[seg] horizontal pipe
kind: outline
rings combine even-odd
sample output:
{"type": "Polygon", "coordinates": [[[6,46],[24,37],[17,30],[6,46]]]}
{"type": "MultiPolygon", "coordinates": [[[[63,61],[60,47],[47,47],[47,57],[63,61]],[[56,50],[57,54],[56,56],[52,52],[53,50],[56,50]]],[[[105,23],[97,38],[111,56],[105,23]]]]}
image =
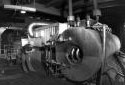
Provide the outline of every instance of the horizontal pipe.
{"type": "Polygon", "coordinates": [[[4,8],[12,9],[21,10],[33,12],[36,12],[36,8],[29,7],[23,6],[11,5],[4,5],[4,8]]]}
{"type": "Polygon", "coordinates": [[[34,22],[36,23],[31,23],[28,28],[28,32],[30,36],[34,37],[33,30],[34,27],[36,26],[40,26],[49,25],[46,23],[34,22]]]}

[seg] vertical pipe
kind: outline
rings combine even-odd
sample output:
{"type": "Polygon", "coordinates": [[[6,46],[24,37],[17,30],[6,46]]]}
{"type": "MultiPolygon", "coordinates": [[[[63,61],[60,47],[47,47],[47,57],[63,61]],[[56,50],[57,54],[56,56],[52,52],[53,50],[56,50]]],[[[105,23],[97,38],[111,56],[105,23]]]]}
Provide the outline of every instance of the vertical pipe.
{"type": "Polygon", "coordinates": [[[101,73],[100,77],[101,75],[100,79],[101,77],[100,81],[100,85],[102,85],[102,78],[103,76],[102,75],[104,71],[106,62],[106,27],[107,26],[103,25],[103,54],[102,59],[102,63],[101,67],[102,65],[101,69],[101,73]]]}
{"type": "Polygon", "coordinates": [[[103,54],[105,58],[105,51],[106,47],[105,49],[106,45],[106,26],[104,24],[103,29],[103,54]]]}
{"type": "Polygon", "coordinates": [[[97,0],[93,0],[94,9],[93,14],[95,17],[96,15],[96,19],[97,23],[99,20],[99,16],[101,16],[101,12],[98,8],[98,4],[97,0]]]}
{"type": "Polygon", "coordinates": [[[98,9],[98,7],[97,0],[93,0],[94,9],[98,9]]]}
{"type": "Polygon", "coordinates": [[[72,16],[73,14],[73,13],[72,10],[73,12],[72,7],[72,0],[69,0],[69,16],[72,16]]]}
{"type": "Polygon", "coordinates": [[[52,34],[50,35],[53,35],[53,26],[51,27],[52,31],[52,34]]]}

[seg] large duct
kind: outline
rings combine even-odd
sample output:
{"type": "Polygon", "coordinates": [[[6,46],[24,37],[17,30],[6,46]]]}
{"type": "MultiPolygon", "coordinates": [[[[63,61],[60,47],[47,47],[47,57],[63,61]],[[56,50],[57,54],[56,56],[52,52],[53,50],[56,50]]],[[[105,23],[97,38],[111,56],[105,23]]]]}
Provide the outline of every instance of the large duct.
{"type": "Polygon", "coordinates": [[[49,24],[45,23],[35,22],[36,23],[31,23],[28,28],[28,30],[29,36],[34,37],[35,37],[33,33],[33,28],[36,26],[44,26],[49,24]]]}
{"type": "Polygon", "coordinates": [[[6,29],[5,27],[1,27],[0,30],[0,37],[2,34],[6,29]]]}

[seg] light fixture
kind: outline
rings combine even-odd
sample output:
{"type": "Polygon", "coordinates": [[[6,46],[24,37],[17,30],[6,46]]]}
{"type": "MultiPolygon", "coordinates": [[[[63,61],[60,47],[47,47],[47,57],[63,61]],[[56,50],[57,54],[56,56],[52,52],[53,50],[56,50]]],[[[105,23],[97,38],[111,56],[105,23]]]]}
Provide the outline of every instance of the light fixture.
{"type": "Polygon", "coordinates": [[[23,10],[19,11],[23,14],[25,14],[27,12],[23,10]]]}
{"type": "Polygon", "coordinates": [[[16,5],[4,5],[4,8],[12,9],[19,10],[28,11],[32,12],[36,12],[36,8],[29,7],[16,5]]]}

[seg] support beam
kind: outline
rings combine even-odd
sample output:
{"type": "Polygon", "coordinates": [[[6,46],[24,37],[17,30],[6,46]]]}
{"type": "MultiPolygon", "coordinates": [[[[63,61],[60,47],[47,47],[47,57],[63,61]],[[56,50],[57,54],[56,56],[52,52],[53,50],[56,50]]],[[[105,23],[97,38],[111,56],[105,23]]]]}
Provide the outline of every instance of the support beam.
{"type": "MultiPolygon", "coordinates": [[[[84,4],[84,0],[79,0],[81,1],[77,1],[76,3],[73,3],[73,8],[77,6],[82,5],[84,4]]],[[[67,9],[68,9],[68,5],[64,8],[67,9]]]]}
{"type": "Polygon", "coordinates": [[[99,3],[99,8],[105,8],[118,6],[125,6],[125,1],[123,0],[119,1],[112,1],[103,3],[99,3]]]}
{"type": "Polygon", "coordinates": [[[58,0],[51,0],[50,2],[46,4],[46,7],[49,7],[56,3],[57,4],[56,2],[60,1],[58,0]]]}
{"type": "MultiPolygon", "coordinates": [[[[24,23],[15,23],[9,22],[11,23],[7,22],[9,23],[0,23],[0,26],[3,27],[8,27],[5,29],[12,29],[19,30],[23,30],[24,27],[25,29],[26,24],[24,23]]],[[[1,28],[0,27],[0,29],[1,29],[1,28]]]]}
{"type": "MultiPolygon", "coordinates": [[[[26,5],[22,5],[20,6],[29,7],[36,8],[36,10],[41,12],[54,15],[61,16],[60,10],[53,7],[46,7],[45,5],[37,3],[34,4],[33,2],[32,4],[26,5]]],[[[4,5],[11,5],[10,0],[4,0],[3,4],[4,2],[4,5]]]]}
{"type": "MultiPolygon", "coordinates": [[[[79,0],[81,1],[78,1],[74,3],[73,4],[73,8],[77,7],[78,6],[85,5],[84,0],[79,0]]],[[[66,6],[66,8],[67,8],[67,7],[66,6]]]]}
{"type": "MultiPolygon", "coordinates": [[[[98,8],[102,9],[103,8],[113,7],[118,6],[124,6],[125,5],[125,1],[121,0],[122,1],[116,1],[112,0],[110,1],[106,0],[105,2],[99,2],[98,4],[98,8]]],[[[83,7],[80,8],[75,10],[74,13],[79,13],[85,10],[81,8],[83,7]]],[[[91,10],[95,9],[94,8],[92,4],[91,4],[87,6],[88,11],[91,10]]],[[[105,0],[103,0],[103,1],[104,1],[105,0]]]]}
{"type": "MultiPolygon", "coordinates": [[[[35,6],[36,10],[42,12],[55,15],[60,16],[61,16],[60,10],[53,7],[46,7],[45,5],[37,3],[35,3],[35,6]]],[[[25,5],[29,7],[34,7],[34,4],[29,4],[31,5],[25,5]]]]}
{"type": "MultiPolygon", "coordinates": [[[[86,4],[84,1],[85,0],[80,0],[75,3],[73,3],[73,8],[79,8],[81,6],[82,8],[83,5],[87,5],[86,4]]],[[[97,0],[98,3],[102,3],[111,1],[115,1],[113,0],[97,0]]],[[[92,3],[93,0],[92,0],[88,3],[87,4],[88,5],[93,5],[93,1],[92,3]]],[[[67,9],[68,9],[68,6],[64,7],[67,9]]]]}

